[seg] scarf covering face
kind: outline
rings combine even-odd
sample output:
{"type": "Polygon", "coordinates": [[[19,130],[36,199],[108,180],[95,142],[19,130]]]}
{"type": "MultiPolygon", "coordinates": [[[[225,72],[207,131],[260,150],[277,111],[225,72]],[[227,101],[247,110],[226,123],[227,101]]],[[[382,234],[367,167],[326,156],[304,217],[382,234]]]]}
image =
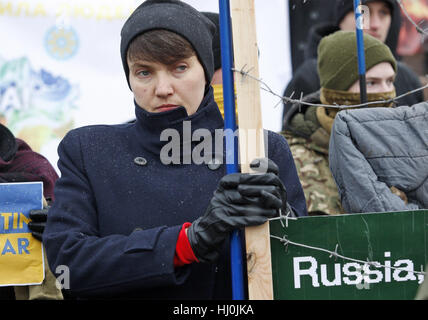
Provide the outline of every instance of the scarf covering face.
{"type": "MultiPolygon", "coordinates": [[[[322,104],[347,106],[360,104],[360,93],[353,93],[345,91],[328,89],[326,88],[321,88],[320,99],[322,104]]],[[[332,108],[318,107],[316,112],[317,118],[322,127],[330,134],[334,119],[336,115],[341,109],[337,108],[332,108]]],[[[396,97],[395,89],[389,92],[375,93],[367,93],[367,102],[384,101],[382,102],[368,105],[367,107],[393,107],[394,103],[392,100],[396,97]]],[[[349,109],[359,109],[357,108],[346,108],[349,109]]]]}
{"type": "MultiPolygon", "coordinates": [[[[322,104],[335,105],[344,105],[342,106],[356,105],[360,104],[360,93],[354,93],[346,91],[329,89],[322,87],[320,94],[320,99],[322,104]]],[[[389,92],[375,93],[367,93],[367,101],[369,102],[382,101],[379,103],[371,104],[366,107],[392,107],[393,103],[392,99],[396,98],[396,93],[395,89],[389,92]]]]}

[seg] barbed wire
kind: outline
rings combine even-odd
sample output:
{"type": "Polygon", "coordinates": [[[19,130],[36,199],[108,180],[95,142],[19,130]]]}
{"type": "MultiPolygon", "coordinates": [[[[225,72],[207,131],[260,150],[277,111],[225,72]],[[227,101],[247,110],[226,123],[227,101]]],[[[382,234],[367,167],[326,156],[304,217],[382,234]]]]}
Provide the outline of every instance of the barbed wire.
{"type": "MultiPolygon", "coordinates": [[[[394,98],[389,99],[385,100],[372,101],[370,102],[352,105],[342,105],[336,104],[330,105],[319,103],[311,103],[303,100],[303,95],[302,93],[300,99],[293,99],[294,91],[289,97],[280,95],[276,93],[271,89],[267,83],[266,83],[260,78],[253,76],[249,73],[253,68],[247,71],[244,71],[246,64],[239,70],[233,67],[231,70],[242,75],[242,77],[247,77],[253,80],[258,81],[262,86],[259,88],[281,99],[280,102],[288,102],[294,104],[298,104],[310,106],[323,107],[343,109],[356,108],[366,107],[372,105],[383,103],[390,103],[395,102],[400,99],[406,96],[410,95],[428,88],[428,84],[419,88],[411,90],[394,98]]],[[[279,103],[274,106],[276,107],[279,103]]]]}
{"type": "MultiPolygon", "coordinates": [[[[428,28],[423,29],[412,19],[410,15],[407,11],[401,0],[396,0],[396,1],[399,5],[402,11],[406,17],[409,22],[415,27],[418,33],[422,34],[422,36],[423,36],[421,40],[422,42],[425,40],[425,36],[428,35],[428,28]]],[[[420,24],[424,22],[422,20],[420,24]]]]}

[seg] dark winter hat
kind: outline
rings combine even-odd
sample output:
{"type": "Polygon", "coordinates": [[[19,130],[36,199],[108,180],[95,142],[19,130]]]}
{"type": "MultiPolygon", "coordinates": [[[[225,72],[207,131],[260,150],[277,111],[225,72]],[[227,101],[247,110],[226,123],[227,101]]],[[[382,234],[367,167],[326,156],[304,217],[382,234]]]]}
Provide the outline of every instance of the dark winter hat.
{"type": "Polygon", "coordinates": [[[216,70],[220,69],[222,64],[221,65],[220,36],[219,15],[218,13],[208,12],[202,12],[202,14],[206,16],[215,26],[216,28],[216,32],[213,38],[212,46],[213,50],[214,60],[214,70],[216,70]]]}
{"type": "MultiPolygon", "coordinates": [[[[352,0],[336,0],[336,2],[334,10],[334,21],[336,25],[339,25],[340,23],[343,19],[349,12],[354,10],[354,1],[352,0]]],[[[391,16],[392,16],[394,8],[394,1],[396,0],[362,0],[360,4],[364,5],[370,2],[378,1],[382,1],[386,3],[390,8],[391,12],[391,16]]]]}
{"type": "Polygon", "coordinates": [[[6,127],[1,124],[0,125],[0,161],[2,160],[6,162],[10,161],[15,155],[17,151],[17,144],[14,136],[10,130],[6,127]]]}
{"type": "MultiPolygon", "coordinates": [[[[359,79],[358,68],[358,62],[356,38],[356,33],[349,31],[338,31],[323,38],[318,47],[318,72],[320,79],[320,86],[323,88],[346,91],[353,83],[359,79]]],[[[389,62],[392,66],[395,72],[397,72],[397,63],[389,47],[379,40],[367,34],[363,35],[365,49],[366,71],[378,64],[382,62],[389,62]]]]}
{"type": "Polygon", "coordinates": [[[189,5],[179,0],[146,0],[135,10],[127,20],[124,25],[121,32],[121,54],[122,62],[129,86],[129,68],[127,62],[127,51],[132,40],[137,36],[148,31],[158,29],[164,29],[174,32],[183,37],[193,46],[204,69],[207,81],[210,82],[213,74],[213,67],[212,39],[215,32],[215,26],[201,13],[189,5]]]}

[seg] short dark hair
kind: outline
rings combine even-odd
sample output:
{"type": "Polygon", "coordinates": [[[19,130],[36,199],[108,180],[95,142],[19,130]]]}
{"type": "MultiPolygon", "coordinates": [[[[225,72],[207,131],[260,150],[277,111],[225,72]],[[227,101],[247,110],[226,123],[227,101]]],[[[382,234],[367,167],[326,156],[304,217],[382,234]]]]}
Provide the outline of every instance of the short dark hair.
{"type": "Polygon", "coordinates": [[[158,62],[167,65],[175,64],[178,61],[189,58],[195,55],[197,56],[196,52],[190,43],[183,37],[173,32],[162,29],[158,29],[145,32],[134,38],[128,48],[127,57],[131,60],[137,60],[139,59],[154,62],[158,62]]]}

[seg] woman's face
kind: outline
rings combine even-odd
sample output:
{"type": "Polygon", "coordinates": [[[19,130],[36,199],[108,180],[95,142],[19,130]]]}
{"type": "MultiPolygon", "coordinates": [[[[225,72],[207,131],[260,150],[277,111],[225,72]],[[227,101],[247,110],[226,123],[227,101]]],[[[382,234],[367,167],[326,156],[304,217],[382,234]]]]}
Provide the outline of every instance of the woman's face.
{"type": "Polygon", "coordinates": [[[139,106],[149,112],[156,113],[163,112],[183,106],[189,115],[195,114],[204,96],[205,85],[206,83],[204,70],[196,55],[194,55],[177,62],[171,65],[167,65],[156,62],[141,60],[131,61],[128,57],[129,75],[129,82],[134,95],[135,100],[139,106]]]}

